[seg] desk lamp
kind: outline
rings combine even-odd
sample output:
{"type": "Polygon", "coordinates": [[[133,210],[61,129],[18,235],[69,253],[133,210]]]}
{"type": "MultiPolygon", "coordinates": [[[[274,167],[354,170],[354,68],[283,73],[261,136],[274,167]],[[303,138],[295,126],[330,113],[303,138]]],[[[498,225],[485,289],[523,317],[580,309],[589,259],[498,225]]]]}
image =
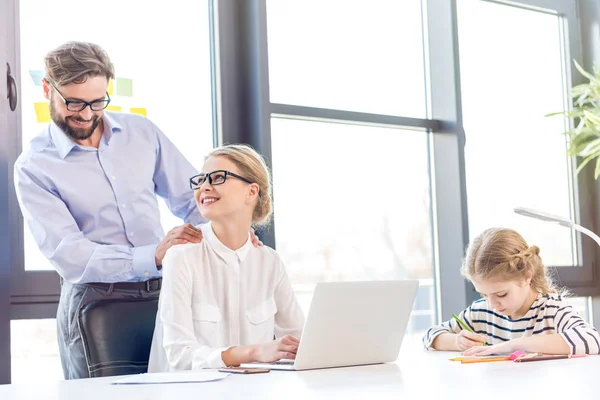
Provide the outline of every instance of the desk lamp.
{"type": "Polygon", "coordinates": [[[573,223],[570,219],[527,208],[518,207],[514,208],[514,212],[521,215],[533,218],[544,221],[558,224],[565,227],[574,229],[579,232],[583,233],[591,238],[600,246],[600,237],[593,232],[577,224],[573,223]]]}

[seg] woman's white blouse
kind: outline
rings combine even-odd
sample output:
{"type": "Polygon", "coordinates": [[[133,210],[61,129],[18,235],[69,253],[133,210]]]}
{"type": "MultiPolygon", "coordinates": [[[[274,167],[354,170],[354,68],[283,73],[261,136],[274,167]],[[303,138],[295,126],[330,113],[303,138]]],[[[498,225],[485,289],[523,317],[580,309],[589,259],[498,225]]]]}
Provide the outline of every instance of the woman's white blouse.
{"type": "Polygon", "coordinates": [[[201,243],[175,246],[168,250],[163,261],[163,280],[155,329],[149,363],[149,372],[154,372],[224,367],[221,354],[228,347],[264,343],[287,334],[300,338],[304,322],[304,316],[290,284],[282,261],[274,250],[266,246],[254,247],[249,238],[245,245],[236,251],[231,250],[222,244],[215,235],[210,223],[200,226],[204,237],[201,243]]]}

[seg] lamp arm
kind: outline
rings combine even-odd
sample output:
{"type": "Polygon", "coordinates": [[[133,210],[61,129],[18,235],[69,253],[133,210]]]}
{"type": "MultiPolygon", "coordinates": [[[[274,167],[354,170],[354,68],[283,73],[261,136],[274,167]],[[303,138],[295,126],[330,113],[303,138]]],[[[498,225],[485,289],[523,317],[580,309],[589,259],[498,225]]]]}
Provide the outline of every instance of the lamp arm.
{"type": "Polygon", "coordinates": [[[600,246],[600,238],[598,235],[591,231],[577,224],[573,223],[572,228],[582,233],[583,233],[591,238],[600,246]]]}

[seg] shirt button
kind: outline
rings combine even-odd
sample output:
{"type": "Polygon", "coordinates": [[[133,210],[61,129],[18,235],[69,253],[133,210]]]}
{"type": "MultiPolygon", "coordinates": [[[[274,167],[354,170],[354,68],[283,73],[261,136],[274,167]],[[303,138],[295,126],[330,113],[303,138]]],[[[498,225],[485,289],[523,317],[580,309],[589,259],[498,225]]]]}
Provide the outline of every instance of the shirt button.
{"type": "Polygon", "coordinates": [[[145,276],[149,276],[149,272],[146,271],[144,274],[145,276]]]}
{"type": "Polygon", "coordinates": [[[133,237],[135,234],[134,232],[130,232],[129,235],[133,237]]]}
{"type": "Polygon", "coordinates": [[[112,176],[111,177],[112,180],[116,180],[116,178],[114,175],[112,176]]]}
{"type": "Polygon", "coordinates": [[[122,204],[122,208],[126,208],[126,204],[122,204]]]}

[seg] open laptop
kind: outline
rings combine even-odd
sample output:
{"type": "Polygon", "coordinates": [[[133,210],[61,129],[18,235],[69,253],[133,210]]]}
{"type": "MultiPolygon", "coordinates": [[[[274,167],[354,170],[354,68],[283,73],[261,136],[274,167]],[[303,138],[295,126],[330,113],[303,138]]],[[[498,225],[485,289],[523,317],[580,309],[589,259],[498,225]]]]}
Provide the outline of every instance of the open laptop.
{"type": "Polygon", "coordinates": [[[418,287],[418,280],[396,280],[392,281],[328,282],[317,283],[309,311],[305,324],[295,360],[283,360],[272,363],[250,363],[240,365],[247,368],[265,368],[283,370],[300,370],[375,364],[395,361],[398,356],[418,287]]]}

